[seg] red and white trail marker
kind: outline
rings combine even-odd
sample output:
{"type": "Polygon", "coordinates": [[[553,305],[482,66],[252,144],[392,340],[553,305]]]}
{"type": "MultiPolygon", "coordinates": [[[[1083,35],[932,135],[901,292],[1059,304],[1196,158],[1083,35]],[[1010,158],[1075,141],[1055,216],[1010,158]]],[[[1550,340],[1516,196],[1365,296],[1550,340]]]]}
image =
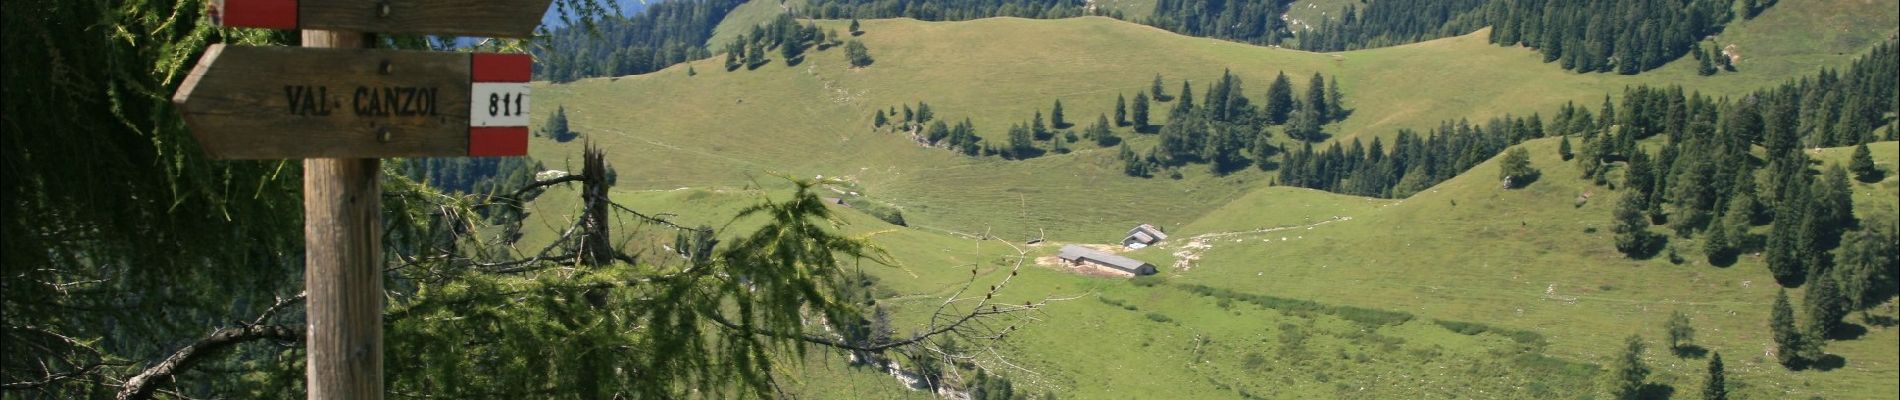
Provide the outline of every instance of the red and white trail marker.
{"type": "Polygon", "coordinates": [[[473,54],[472,59],[471,114],[470,121],[468,156],[512,156],[525,155],[529,135],[528,126],[529,122],[528,113],[531,102],[529,83],[531,72],[531,60],[529,56],[518,54],[473,54]]]}
{"type": "Polygon", "coordinates": [[[211,0],[206,11],[210,21],[216,26],[276,29],[317,29],[383,33],[522,38],[530,36],[552,0],[211,0]]]}

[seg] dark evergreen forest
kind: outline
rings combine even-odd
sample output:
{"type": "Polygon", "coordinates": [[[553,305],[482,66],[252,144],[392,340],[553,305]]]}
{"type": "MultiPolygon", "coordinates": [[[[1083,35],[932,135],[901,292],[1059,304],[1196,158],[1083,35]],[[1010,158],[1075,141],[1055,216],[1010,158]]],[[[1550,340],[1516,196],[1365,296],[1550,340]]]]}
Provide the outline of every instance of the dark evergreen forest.
{"type": "Polygon", "coordinates": [[[1491,42],[1503,45],[1521,45],[1534,48],[1543,53],[1545,62],[1560,62],[1564,68],[1581,72],[1616,72],[1622,74],[1633,74],[1655,68],[1695,50],[1702,39],[1718,32],[1733,19],[1733,0],[1600,0],[1578,1],[1496,0],[1486,7],[1486,18],[1494,28],[1491,33],[1491,42]]]}
{"type": "Polygon", "coordinates": [[[1256,44],[1278,44],[1290,35],[1282,18],[1286,11],[1290,0],[1242,0],[1236,1],[1214,0],[1158,0],[1153,11],[1146,24],[1182,34],[1223,39],[1256,44]]]}
{"type": "Polygon", "coordinates": [[[1296,48],[1314,51],[1338,51],[1388,46],[1466,34],[1484,26],[1483,14],[1474,12],[1492,0],[1383,0],[1367,4],[1362,8],[1357,5],[1348,5],[1337,20],[1330,18],[1316,23],[1310,22],[1315,29],[1296,31],[1296,48]]]}
{"type": "Polygon", "coordinates": [[[929,21],[952,21],[1004,16],[1013,17],[1047,19],[1082,16],[1087,2],[1080,0],[809,0],[801,10],[802,14],[812,18],[833,19],[860,18],[911,18],[929,21]]]}
{"type": "Polygon", "coordinates": [[[742,0],[673,0],[648,5],[646,9],[630,17],[610,16],[601,18],[592,25],[574,25],[556,29],[550,33],[546,45],[535,49],[534,53],[537,59],[535,79],[564,82],[591,77],[618,76],[651,72],[682,62],[707,58],[713,55],[704,47],[714,29],[732,9],[746,1],[742,0]]]}
{"type": "MultiPolygon", "coordinates": [[[[1659,135],[1667,135],[1663,154],[1681,153],[1685,142],[1727,143],[1728,156],[1745,157],[1749,145],[1763,145],[1771,155],[1798,153],[1799,148],[1848,146],[1882,139],[1873,130],[1890,123],[1883,114],[1894,109],[1900,66],[1892,40],[1859,59],[1846,71],[1825,70],[1813,76],[1735,99],[1714,99],[1677,88],[1632,87],[1625,91],[1620,107],[1607,99],[1596,114],[1583,106],[1565,105],[1547,124],[1539,115],[1523,118],[1506,116],[1478,126],[1465,121],[1447,121],[1423,134],[1403,129],[1390,148],[1376,139],[1367,147],[1358,142],[1317,150],[1304,149],[1288,154],[1280,175],[1283,184],[1365,196],[1403,197],[1456,175],[1492,157],[1506,147],[1528,139],[1557,135],[1578,136],[1583,140],[1581,158],[1606,162],[1629,160],[1638,150],[1637,142],[1659,135]]],[[[1660,157],[1667,162],[1657,168],[1674,168],[1674,156],[1660,157]]],[[[1588,168],[1599,181],[1607,169],[1588,168]]],[[[1737,162],[1721,162],[1722,167],[1736,167],[1737,162]]],[[[1714,146],[1690,146],[1701,152],[1714,146]]]]}

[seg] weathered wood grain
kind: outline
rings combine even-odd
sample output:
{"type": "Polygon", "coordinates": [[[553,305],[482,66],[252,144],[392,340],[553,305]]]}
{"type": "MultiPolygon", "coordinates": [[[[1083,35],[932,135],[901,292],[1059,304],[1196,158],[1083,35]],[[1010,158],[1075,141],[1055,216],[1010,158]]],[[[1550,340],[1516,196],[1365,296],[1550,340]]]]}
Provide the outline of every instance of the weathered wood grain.
{"type": "Polygon", "coordinates": [[[447,156],[466,156],[468,145],[470,66],[469,53],[358,49],[229,46],[212,45],[172,98],[195,137],[210,157],[224,159],[373,158],[447,156]],[[426,115],[362,115],[361,109],[382,98],[382,89],[422,88],[431,90],[426,115]],[[314,110],[298,106],[295,90],[321,91],[322,96],[314,110]],[[357,90],[367,88],[376,99],[364,99],[357,90]]]}
{"type": "MultiPolygon", "coordinates": [[[[305,269],[307,338],[306,387],[308,399],[378,400],[383,397],[382,357],[383,271],[381,260],[380,160],[373,158],[307,159],[304,161],[304,195],[306,246],[305,269]]],[[[362,42],[360,33],[304,31],[305,46],[328,47],[351,47],[362,42]]]]}

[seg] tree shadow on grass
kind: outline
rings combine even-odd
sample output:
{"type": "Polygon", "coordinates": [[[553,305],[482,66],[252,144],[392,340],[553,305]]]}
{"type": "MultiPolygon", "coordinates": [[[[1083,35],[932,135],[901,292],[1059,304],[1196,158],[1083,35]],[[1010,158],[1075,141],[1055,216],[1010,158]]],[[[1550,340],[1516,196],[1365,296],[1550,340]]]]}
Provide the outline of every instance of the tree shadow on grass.
{"type": "Polygon", "coordinates": [[[1699,345],[1690,344],[1674,348],[1671,352],[1678,357],[1680,358],[1703,359],[1709,352],[1709,350],[1699,345]]]}
{"type": "Polygon", "coordinates": [[[1864,326],[1858,324],[1843,322],[1841,325],[1827,333],[1828,340],[1855,340],[1860,338],[1867,334],[1869,330],[1864,326]]]}
{"type": "Polygon", "coordinates": [[[1734,265],[1739,260],[1739,252],[1730,250],[1712,256],[1707,259],[1710,263],[1712,265],[1719,268],[1726,268],[1734,265]]]}
{"type": "Polygon", "coordinates": [[[1659,383],[1645,383],[1638,392],[1637,398],[1642,399],[1668,399],[1672,398],[1676,391],[1672,386],[1659,383]]]}
{"type": "Polygon", "coordinates": [[[1846,363],[1845,358],[1834,354],[1826,354],[1819,359],[1810,363],[1807,367],[1820,371],[1830,371],[1844,367],[1846,363]]]}
{"type": "Polygon", "coordinates": [[[1541,173],[1533,173],[1521,176],[1514,176],[1510,177],[1511,180],[1510,185],[1507,189],[1517,190],[1518,189],[1522,189],[1538,181],[1541,177],[1541,173]]]}

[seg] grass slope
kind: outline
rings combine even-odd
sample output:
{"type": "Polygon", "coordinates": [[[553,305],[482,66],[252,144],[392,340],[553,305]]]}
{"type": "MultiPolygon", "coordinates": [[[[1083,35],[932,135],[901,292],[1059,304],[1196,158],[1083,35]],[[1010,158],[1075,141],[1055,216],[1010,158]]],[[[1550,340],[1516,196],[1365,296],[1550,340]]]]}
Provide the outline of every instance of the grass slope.
{"type": "MultiPolygon", "coordinates": [[[[1296,229],[1216,238],[1187,272],[1167,268],[1170,283],[1152,288],[1027,266],[1003,299],[1012,302],[1052,295],[1080,297],[1054,306],[979,363],[1005,373],[1030,392],[1055,391],[1074,398],[1320,397],[1536,398],[1586,395],[1595,371],[1630,332],[1659,343],[1662,319],[1676,308],[1692,314],[1701,344],[1724,352],[1740,390],[1755,397],[1894,397],[1896,335],[1891,327],[1828,347],[1848,360],[1845,369],[1788,373],[1760,358],[1773,283],[1756,257],[1727,268],[1624,260],[1609,246],[1608,212],[1616,193],[1580,184],[1572,164],[1555,161],[1554,140],[1528,143],[1545,177],[1525,190],[1497,191],[1490,164],[1404,201],[1386,201],[1267,186],[1268,171],[1213,177],[1194,167],[1182,180],[1124,178],[1112,151],[1077,142],[1078,153],[1019,162],[964,158],[868,129],[872,110],[927,100],[943,120],[972,119],[990,139],[1061,97],[1071,120],[1084,124],[1111,110],[1113,94],[1143,90],[1156,72],[1165,74],[1170,95],[1186,77],[1200,85],[1230,66],[1258,97],[1275,71],[1285,70],[1301,85],[1314,72],[1338,75],[1356,115],[1331,129],[1343,138],[1384,136],[1401,127],[1424,128],[1444,119],[1548,111],[1567,100],[1593,105],[1626,84],[1679,82],[1708,93],[1736,94],[1811,73],[1813,65],[1842,66],[1869,40],[1892,34],[1894,1],[1788,1],[1732,30],[1734,40],[1754,52],[1737,73],[1701,78],[1682,62],[1642,75],[1572,74],[1541,63],[1535,51],[1486,45],[1483,33],[1385,49],[1319,54],[1184,37],[1103,17],[1042,21],[1003,18],[951,23],[867,19],[863,37],[878,62],[868,69],[846,69],[839,50],[815,51],[794,68],[777,59],[757,70],[724,71],[715,59],[648,74],[559,85],[537,83],[537,122],[561,104],[587,140],[607,148],[621,180],[614,199],[649,213],[671,212],[679,223],[722,226],[733,212],[785,187],[766,172],[846,178],[874,197],[902,207],[914,230],[894,227],[853,211],[839,210],[847,233],[869,236],[901,262],[896,266],[864,265],[888,291],[881,294],[905,327],[962,283],[991,284],[1015,261],[1015,251],[995,241],[976,242],[949,232],[992,232],[1018,242],[1044,231],[1056,242],[1112,242],[1134,222],[1157,223],[1178,237],[1291,226],[1296,229]],[[1418,319],[1367,327],[1338,313],[1270,307],[1194,294],[1190,285],[1416,314],[1418,319]],[[1783,31],[1774,39],[1751,36],[1801,22],[1831,21],[1856,27],[1844,32],[1783,31]],[[1431,322],[1436,318],[1498,325],[1505,333],[1459,334],[1431,322]],[[1843,54],[1817,54],[1800,44],[1832,34],[1843,54]],[[1510,329],[1548,335],[1548,345],[1512,341],[1510,329]],[[1587,190],[1596,200],[1574,209],[1571,200],[1587,190]]],[[[820,362],[789,385],[813,397],[894,396],[890,391],[860,392],[881,377],[820,362]]],[[[1682,360],[1651,350],[1656,379],[1690,395],[1700,382],[1701,360],[1682,360]]],[[[1855,187],[1860,209],[1895,209],[1896,180],[1855,187]]],[[[530,153],[553,167],[577,157],[581,145],[536,139],[530,153]]],[[[536,204],[545,225],[573,209],[570,197],[551,194],[536,204]]],[[[1166,267],[1185,240],[1134,253],[1166,267]]],[[[524,249],[550,239],[561,226],[530,227],[524,249]]],[[[1891,172],[1897,149],[1892,142],[1875,145],[1875,155],[1891,172]]],[[[658,245],[668,238],[638,228],[615,230],[658,245]]],[[[1817,158],[1845,160],[1847,149],[1826,149],[1817,158]]],[[[1119,129],[1140,148],[1154,142],[1119,129]]],[[[1030,249],[1032,256],[1054,253],[1053,244],[1030,249]]],[[[1680,241],[1684,255],[1699,252],[1693,241],[1680,241]]],[[[727,235],[746,230],[744,221],[728,226],[727,235]]]]}
{"type": "MultiPolygon", "coordinates": [[[[742,35],[749,34],[754,27],[767,23],[790,10],[796,10],[805,4],[804,0],[751,0],[733,9],[715,28],[713,35],[707,39],[706,48],[717,54],[723,54],[724,46],[742,35]]],[[[848,34],[841,27],[840,34],[848,34]]],[[[722,55],[719,59],[724,60],[722,55]]]]}
{"type": "MultiPolygon", "coordinates": [[[[846,69],[839,50],[815,51],[794,68],[777,60],[756,70],[722,71],[722,57],[690,64],[700,74],[688,77],[682,65],[645,75],[538,86],[540,118],[557,105],[569,108],[574,127],[612,151],[613,162],[628,173],[621,185],[637,189],[744,186],[752,174],[773,171],[802,175],[846,176],[901,208],[916,224],[968,232],[989,228],[1017,238],[1042,230],[1075,240],[1106,241],[1135,221],[1179,226],[1269,180],[1270,173],[1249,172],[1217,179],[1191,166],[1184,181],[1122,177],[1112,151],[1077,142],[1078,153],[1023,162],[975,160],[916,146],[899,135],[869,131],[872,111],[926,100],[943,120],[973,119],[982,135],[996,141],[1007,128],[1062,98],[1070,120],[1081,124],[1112,111],[1112,96],[1144,90],[1156,72],[1165,76],[1171,94],[1183,78],[1202,84],[1230,67],[1257,97],[1276,72],[1285,71],[1299,83],[1315,72],[1338,76],[1355,116],[1331,128],[1342,139],[1389,135],[1401,127],[1424,128],[1446,119],[1550,111],[1563,101],[1597,102],[1603,94],[1627,84],[1681,82],[1706,92],[1737,94],[1794,77],[1750,70],[1701,79],[1683,64],[1632,77],[1604,74],[1573,74],[1539,63],[1535,51],[1486,45],[1482,33],[1398,47],[1332,54],[1319,54],[1181,36],[1132,23],[1093,17],[1061,20],[987,19],[967,22],[865,21],[865,41],[879,62],[866,69],[846,69]]],[[[578,144],[552,145],[540,141],[532,150],[538,159],[566,159],[578,152],[578,144]]],[[[1803,56],[1804,62],[1841,65],[1851,56],[1803,56]]],[[[1801,8],[1791,1],[1754,21],[1774,22],[1776,13],[1801,8]]],[[[763,13],[750,3],[731,19],[763,13]]],[[[1149,146],[1152,137],[1134,138],[1137,148],[1149,146]]],[[[1118,135],[1136,136],[1124,127],[1118,135]]],[[[823,21],[832,28],[843,21],[823,21]]]]}
{"type": "MultiPolygon", "coordinates": [[[[1776,286],[1758,255],[1746,255],[1735,265],[1721,269],[1701,262],[1699,239],[1670,239],[1689,262],[1672,266],[1663,255],[1651,260],[1628,260],[1612,249],[1609,214],[1620,193],[1579,181],[1574,163],[1558,161],[1554,138],[1526,143],[1544,177],[1523,190],[1499,190],[1494,161],[1404,201],[1357,214],[1353,219],[1300,232],[1289,241],[1260,242],[1258,236],[1216,241],[1178,281],[1317,301],[1411,312],[1424,317],[1469,320],[1549,335],[1553,353],[1569,359],[1608,365],[1625,335],[1642,334],[1656,349],[1664,336],[1662,324],[1673,310],[1691,315],[1699,345],[1724,352],[1732,382],[1743,382],[1746,393],[1773,398],[1893,398],[1899,390],[1893,384],[1900,371],[1893,361],[1900,330],[1877,327],[1859,339],[1829,343],[1828,352],[1846,358],[1846,367],[1831,371],[1787,372],[1761,355],[1772,344],[1765,326],[1776,286]],[[1572,207],[1577,195],[1593,193],[1587,205],[1572,207]]],[[[1655,379],[1681,391],[1698,389],[1703,362],[1652,351],[1648,362],[1659,369],[1655,379]]],[[[1891,177],[1883,183],[1855,185],[1857,216],[1891,216],[1900,193],[1891,177]]],[[[1893,141],[1874,144],[1877,161],[1891,167],[1899,150],[1893,141]]],[[[1218,224],[1231,225],[1248,212],[1224,209],[1209,214],[1218,224]]],[[[1823,149],[1817,159],[1843,163],[1852,148],[1823,149]]],[[[1181,248],[1178,242],[1157,248],[1156,259],[1181,248]]]]}

